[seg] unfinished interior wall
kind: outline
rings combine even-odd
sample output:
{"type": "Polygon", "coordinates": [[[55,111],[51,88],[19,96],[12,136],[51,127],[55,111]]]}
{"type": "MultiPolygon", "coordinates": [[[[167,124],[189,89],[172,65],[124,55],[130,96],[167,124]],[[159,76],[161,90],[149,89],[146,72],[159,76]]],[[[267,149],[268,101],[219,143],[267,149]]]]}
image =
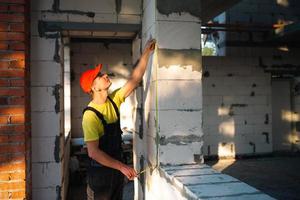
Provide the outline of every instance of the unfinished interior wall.
{"type": "Polygon", "coordinates": [[[272,116],[271,83],[271,75],[265,72],[258,64],[259,58],[249,57],[203,57],[203,107],[204,145],[203,152],[207,156],[232,157],[243,154],[255,154],[272,152],[272,116]]]}
{"type": "MultiPolygon", "coordinates": [[[[54,32],[42,32],[44,27],[38,27],[38,21],[71,22],[106,23],[140,23],[140,8],[141,2],[136,0],[114,1],[115,0],[99,1],[90,1],[87,3],[80,1],[32,0],[31,13],[31,50],[32,54],[31,58],[32,64],[31,76],[32,112],[32,127],[33,131],[32,135],[33,139],[32,143],[33,147],[32,164],[34,170],[33,176],[33,199],[64,199],[66,196],[67,184],[68,152],[71,137],[67,137],[69,132],[65,130],[71,127],[65,126],[66,107],[64,100],[68,95],[64,93],[64,89],[65,79],[70,76],[64,68],[65,63],[64,60],[65,54],[63,52],[62,33],[54,32]]],[[[82,37],[97,37],[97,35],[88,30],[85,31],[63,31],[64,36],[75,35],[82,37]]]]}

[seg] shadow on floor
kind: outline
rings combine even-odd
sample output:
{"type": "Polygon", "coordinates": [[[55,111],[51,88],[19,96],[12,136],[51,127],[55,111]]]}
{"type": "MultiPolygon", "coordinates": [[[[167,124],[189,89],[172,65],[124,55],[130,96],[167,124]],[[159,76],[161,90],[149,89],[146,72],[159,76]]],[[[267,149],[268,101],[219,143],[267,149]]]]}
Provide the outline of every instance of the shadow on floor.
{"type": "MultiPolygon", "coordinates": [[[[75,185],[73,184],[69,186],[68,196],[67,200],[86,200],[86,184],[77,184],[75,185]]],[[[123,195],[123,200],[133,200],[134,196],[134,183],[135,182],[131,181],[124,186],[123,195]]]]}

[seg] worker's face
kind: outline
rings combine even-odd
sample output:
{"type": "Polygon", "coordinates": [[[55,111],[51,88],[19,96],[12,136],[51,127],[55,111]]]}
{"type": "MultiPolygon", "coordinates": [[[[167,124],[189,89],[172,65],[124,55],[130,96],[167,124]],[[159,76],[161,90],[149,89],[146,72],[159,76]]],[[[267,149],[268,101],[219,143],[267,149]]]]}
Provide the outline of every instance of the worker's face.
{"type": "Polygon", "coordinates": [[[95,79],[94,80],[93,84],[93,88],[95,91],[108,90],[111,84],[111,82],[107,74],[105,74],[99,73],[95,79]]]}

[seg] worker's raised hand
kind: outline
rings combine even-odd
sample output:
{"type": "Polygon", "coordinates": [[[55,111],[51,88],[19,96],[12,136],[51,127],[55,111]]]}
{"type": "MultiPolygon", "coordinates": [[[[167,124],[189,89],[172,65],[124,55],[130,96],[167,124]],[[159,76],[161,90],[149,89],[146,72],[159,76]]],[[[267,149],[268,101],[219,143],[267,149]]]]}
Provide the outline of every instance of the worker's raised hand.
{"type": "Polygon", "coordinates": [[[122,164],[121,168],[120,166],[120,170],[129,180],[133,180],[137,175],[136,171],[132,168],[124,164],[122,164]]]}
{"type": "Polygon", "coordinates": [[[154,51],[156,43],[156,40],[154,39],[149,39],[146,44],[145,46],[144,53],[152,53],[150,52],[154,51]]]}

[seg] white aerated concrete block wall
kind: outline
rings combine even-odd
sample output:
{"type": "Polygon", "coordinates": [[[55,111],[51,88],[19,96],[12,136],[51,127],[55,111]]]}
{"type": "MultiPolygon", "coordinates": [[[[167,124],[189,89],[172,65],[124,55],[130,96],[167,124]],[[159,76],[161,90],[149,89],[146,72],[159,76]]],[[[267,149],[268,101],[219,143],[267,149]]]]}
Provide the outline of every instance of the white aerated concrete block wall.
{"type": "Polygon", "coordinates": [[[271,75],[268,73],[264,73],[263,69],[258,65],[258,58],[240,57],[203,57],[203,115],[204,143],[203,152],[207,156],[232,157],[243,154],[253,154],[268,153],[272,152],[272,118],[271,95],[271,75]]]}
{"type": "MultiPolygon", "coordinates": [[[[33,188],[33,199],[65,199],[65,188],[67,176],[66,172],[68,155],[69,141],[65,141],[65,136],[70,128],[67,123],[64,123],[64,112],[70,112],[64,99],[71,95],[69,89],[64,88],[64,84],[68,85],[64,80],[71,76],[70,72],[64,72],[62,64],[69,64],[63,62],[64,56],[67,52],[62,52],[61,38],[54,38],[40,37],[38,30],[38,21],[75,22],[100,23],[129,23],[140,24],[141,18],[141,1],[135,0],[123,0],[120,6],[120,12],[117,13],[116,1],[112,0],[99,1],[93,0],[88,2],[68,0],[64,1],[31,0],[31,90],[32,142],[32,160],[33,169],[43,169],[41,170],[33,170],[33,180],[32,184],[33,188]],[[94,16],[87,16],[88,12],[94,14],[94,16]],[[51,166],[51,170],[46,171],[48,166],[51,166]],[[47,181],[50,177],[52,181],[47,181]]],[[[80,91],[78,77],[76,77],[77,86],[72,85],[71,91],[73,95],[78,97],[71,100],[74,105],[83,105],[71,114],[76,117],[72,121],[72,130],[78,130],[78,135],[82,136],[80,131],[81,127],[81,122],[79,118],[82,110],[88,98],[80,91]]],[[[98,60],[96,56],[89,55],[98,47],[92,47],[81,48],[88,55],[83,57],[72,68],[80,68],[80,63],[93,64],[100,62],[111,65],[110,61],[114,59],[115,52],[109,52],[112,54],[103,55],[103,59],[98,60]]],[[[131,66],[131,56],[129,56],[131,49],[130,45],[124,49],[115,49],[125,55],[123,63],[116,63],[112,64],[117,68],[111,68],[109,72],[117,73],[116,77],[128,77],[128,72],[127,68],[131,66]],[[122,65],[125,63],[129,64],[125,67],[122,65]]],[[[129,129],[134,127],[133,123],[128,123],[133,116],[129,116],[123,121],[129,129]]],[[[117,86],[122,85],[126,80],[115,80],[117,86]]],[[[134,115],[134,110],[131,110],[127,115],[134,115]]],[[[134,99],[127,100],[134,105],[134,99]]],[[[77,71],[73,74],[78,74],[83,71],[77,71]]],[[[91,36],[91,32],[87,32],[87,36],[91,36]]],[[[77,33],[82,35],[85,33],[77,33]]]]}

